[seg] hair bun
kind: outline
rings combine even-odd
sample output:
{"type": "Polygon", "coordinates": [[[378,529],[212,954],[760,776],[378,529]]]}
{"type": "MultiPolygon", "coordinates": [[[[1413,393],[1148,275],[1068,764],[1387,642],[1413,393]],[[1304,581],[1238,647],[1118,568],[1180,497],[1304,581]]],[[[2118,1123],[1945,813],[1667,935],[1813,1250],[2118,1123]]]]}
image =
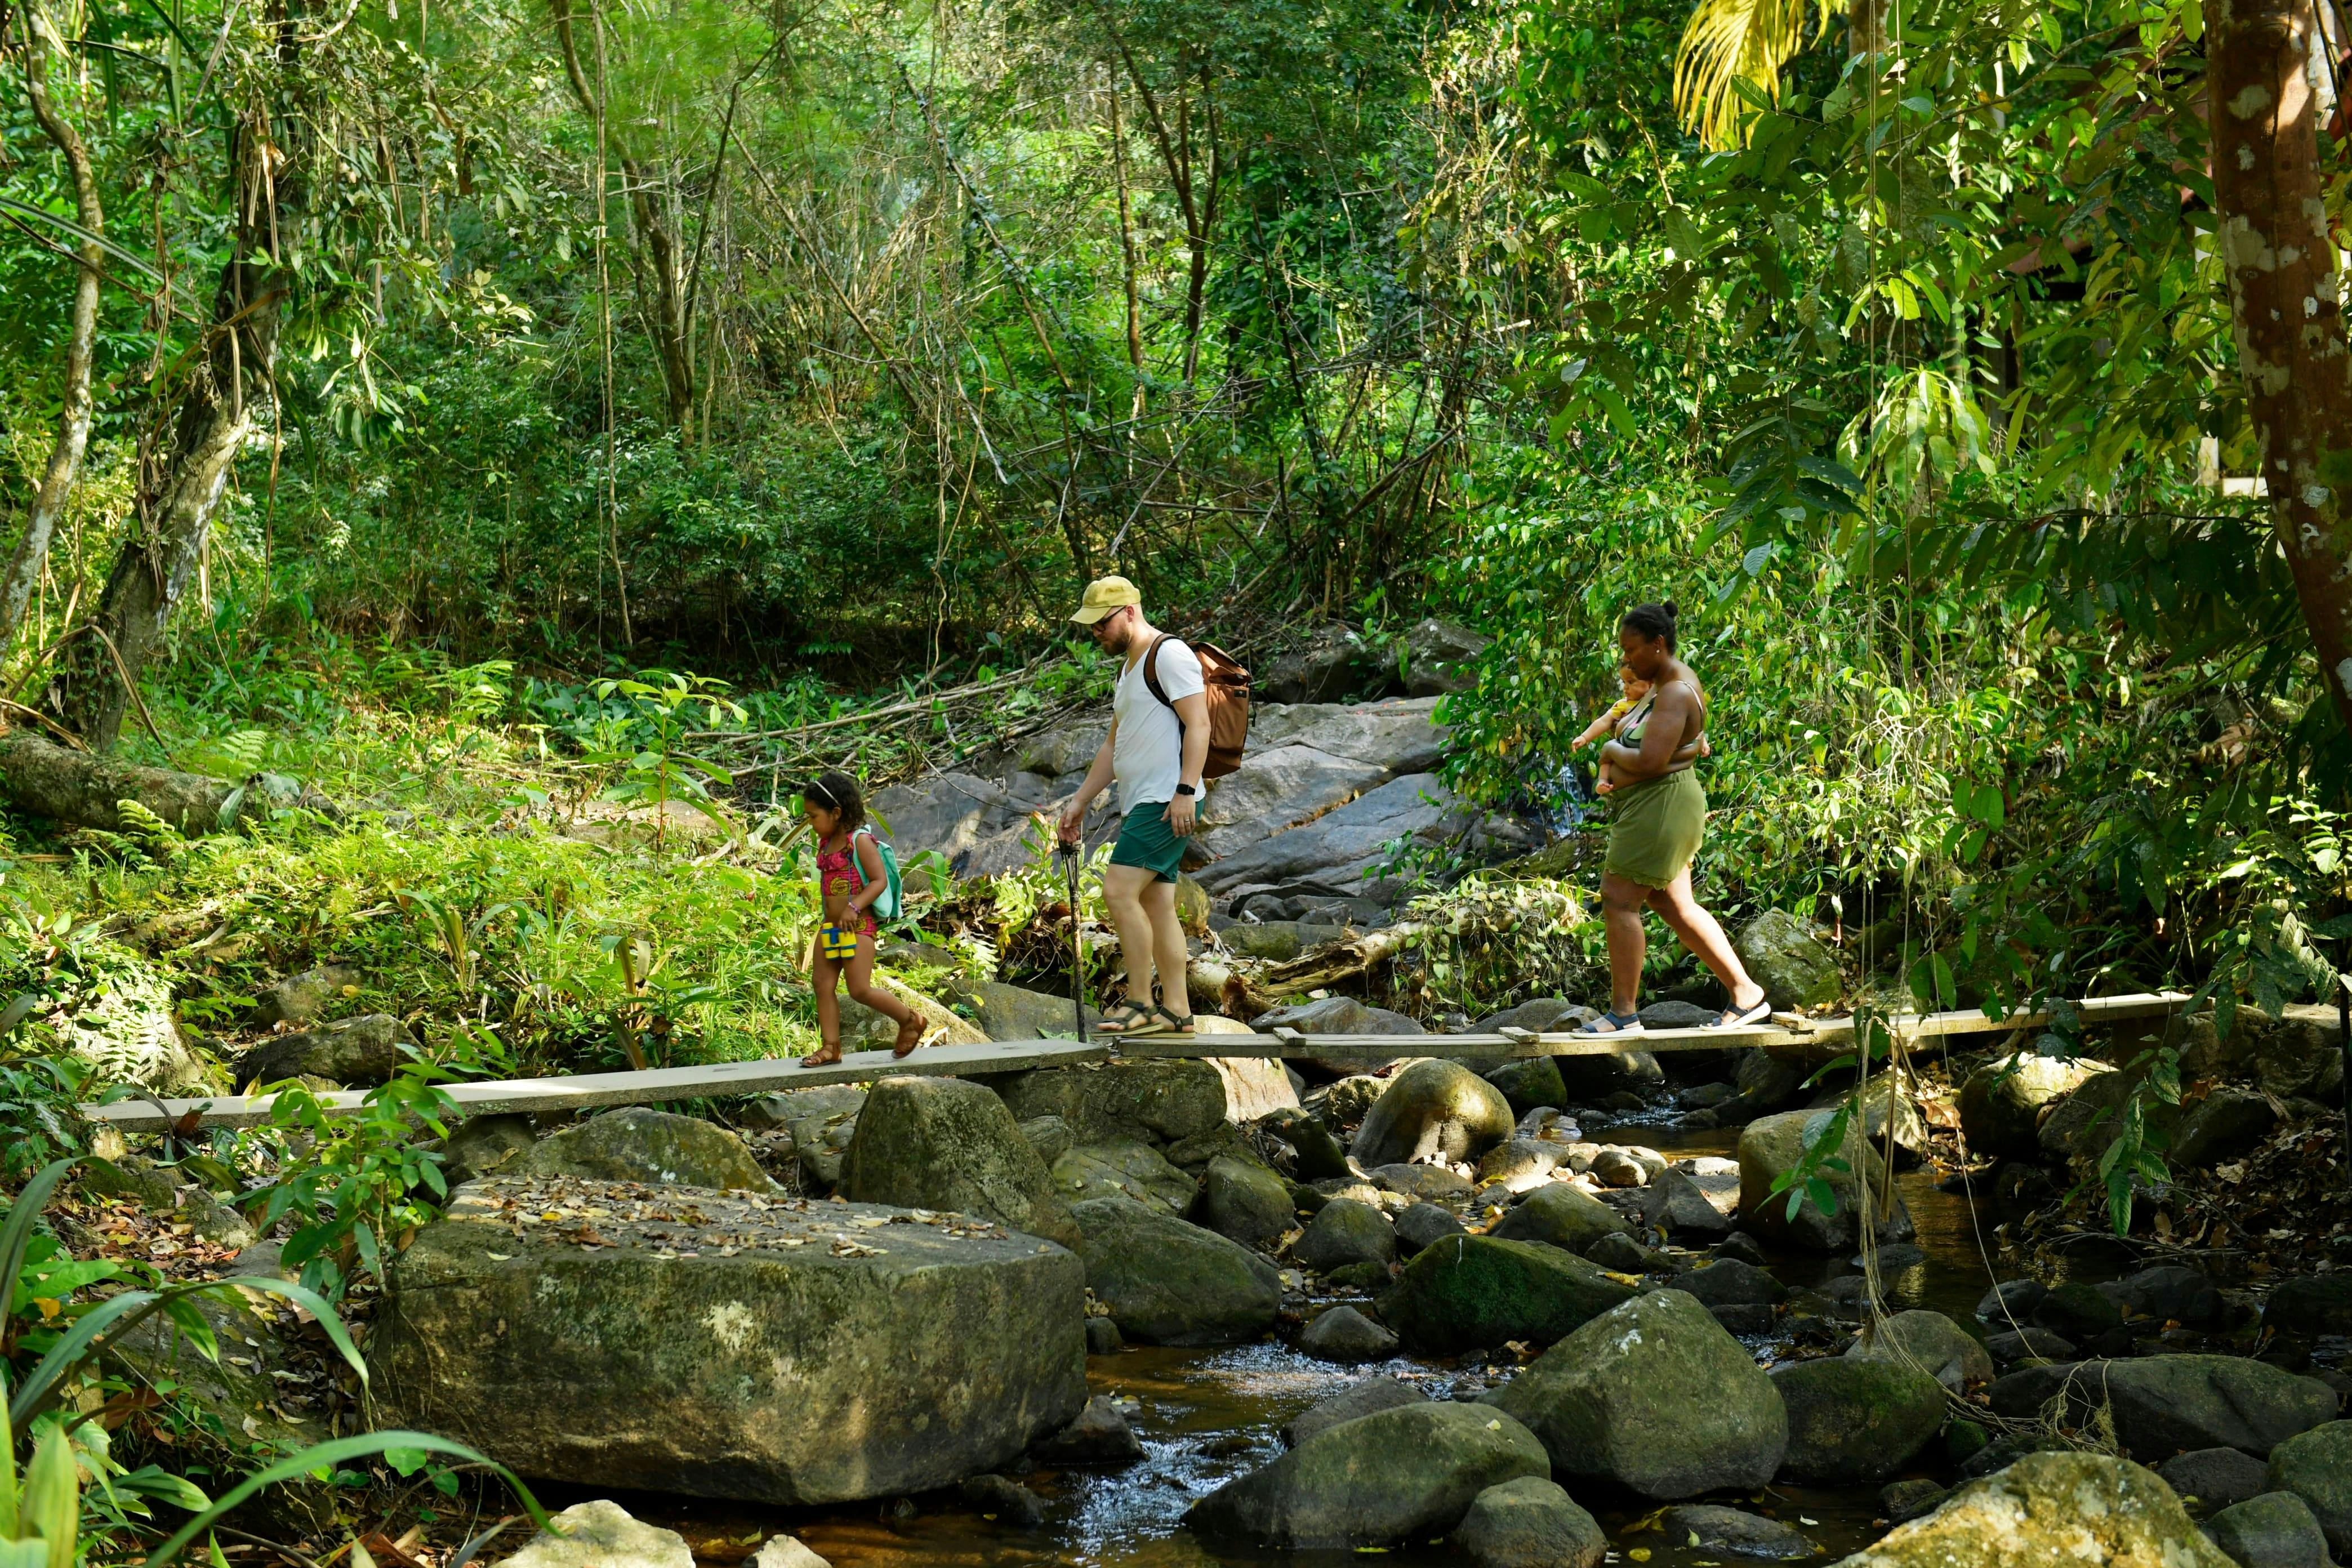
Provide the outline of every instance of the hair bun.
{"type": "Polygon", "coordinates": [[[1668,616],[1678,620],[1679,615],[1678,607],[1675,602],[1670,599],[1663,602],[1663,606],[1668,616]]]}

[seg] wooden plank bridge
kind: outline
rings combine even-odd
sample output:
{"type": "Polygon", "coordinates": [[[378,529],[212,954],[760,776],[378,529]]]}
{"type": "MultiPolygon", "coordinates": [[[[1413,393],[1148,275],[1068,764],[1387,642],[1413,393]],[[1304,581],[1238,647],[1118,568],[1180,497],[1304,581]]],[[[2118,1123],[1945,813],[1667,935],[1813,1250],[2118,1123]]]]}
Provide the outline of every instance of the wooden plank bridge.
{"type": "MultiPolygon", "coordinates": [[[[1813,1018],[1782,1013],[1768,1024],[1735,1029],[1657,1029],[1624,1038],[1522,1030],[1439,1035],[1302,1035],[1294,1030],[1119,1040],[1036,1039],[925,1047],[899,1059],[882,1050],[846,1054],[839,1064],[809,1069],[785,1058],[523,1079],[458,1082],[442,1086],[460,1112],[554,1111],[709,1098],[736,1098],[904,1074],[967,1076],[1140,1058],[1359,1057],[1376,1054],[1496,1061],[1528,1057],[1612,1055],[1625,1052],[1782,1047],[1840,1048],[1855,1032],[1852,1015],[1813,1018]]],[[[274,1095],[141,1098],[81,1106],[85,1117],[127,1132],[159,1132],[195,1111],[202,1125],[250,1127],[268,1121],[274,1095]]],[[[1883,1016],[1883,1022],[1906,1042],[2032,1028],[2051,1022],[2050,1012],[2023,1009],[1992,1019],[1979,1010],[1883,1016]]],[[[2096,1025],[2172,1016],[2190,1000],[2184,992],[2085,999],[2071,1004],[2083,1024],[2096,1025]]],[[[318,1095],[328,1113],[352,1113],[363,1106],[368,1091],[350,1090],[318,1095]]]]}

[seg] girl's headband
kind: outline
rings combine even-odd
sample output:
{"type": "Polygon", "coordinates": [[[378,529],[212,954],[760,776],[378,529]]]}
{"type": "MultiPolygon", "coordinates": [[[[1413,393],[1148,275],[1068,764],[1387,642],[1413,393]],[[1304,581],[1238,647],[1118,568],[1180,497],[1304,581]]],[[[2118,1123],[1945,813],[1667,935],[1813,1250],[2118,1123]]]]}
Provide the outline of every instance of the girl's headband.
{"type": "Polygon", "coordinates": [[[812,795],[818,797],[826,805],[835,810],[841,809],[841,804],[820,779],[808,784],[802,792],[804,797],[812,795]]]}

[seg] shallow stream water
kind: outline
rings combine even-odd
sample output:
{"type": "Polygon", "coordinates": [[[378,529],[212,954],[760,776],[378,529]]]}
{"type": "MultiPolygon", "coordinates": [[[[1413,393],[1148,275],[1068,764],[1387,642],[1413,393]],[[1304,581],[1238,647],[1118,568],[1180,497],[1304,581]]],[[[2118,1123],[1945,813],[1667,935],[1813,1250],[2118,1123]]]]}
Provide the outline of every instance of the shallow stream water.
{"type": "MultiPolygon", "coordinates": [[[[1192,1501],[1280,1454],[1279,1426],[1309,1405],[1364,1376],[1412,1378],[1436,1399],[1488,1387],[1486,1373],[1405,1358],[1355,1367],[1319,1362],[1276,1342],[1216,1349],[1137,1348],[1088,1362],[1091,1390],[1139,1403],[1129,1415],[1148,1450],[1146,1459],[1117,1471],[1038,1469],[1017,1477],[1047,1501],[1045,1526],[1024,1531],[985,1519],[950,1493],[823,1509],[781,1510],[664,1497],[619,1497],[635,1517],[683,1531],[704,1563],[740,1562],[776,1531],[792,1531],[837,1568],[1208,1568],[1209,1564],[1286,1562],[1305,1568],[1361,1563],[1366,1552],[1260,1553],[1206,1546],[1182,1525],[1192,1501]]],[[[1885,1279],[1891,1305],[1932,1308],[1966,1321],[1991,1281],[1990,1217],[1981,1239],[1968,1200],[1937,1190],[1930,1170],[1897,1175],[1927,1260],[1885,1279]]],[[[1877,1486],[1811,1489],[1774,1486],[1752,1498],[1749,1505],[1795,1525],[1821,1550],[1811,1562],[1831,1563],[1877,1538],[1877,1486]]],[[[1666,1540],[1644,1505],[1571,1485],[1570,1492],[1601,1521],[1615,1548],[1610,1561],[1668,1568],[1704,1568],[1725,1558],[1666,1540]]],[[[1737,1131],[1678,1134],[1668,1130],[1620,1127],[1604,1135],[1613,1142],[1646,1144],[1670,1155],[1730,1153],[1737,1131]]],[[[1847,1260],[1784,1253],[1770,1259],[1771,1270],[1791,1288],[1816,1287],[1854,1269],[1847,1260]]],[[[1440,1542],[1425,1542],[1376,1554],[1414,1568],[1462,1560],[1440,1542]]],[[[1749,1343],[1768,1367],[1779,1348],[1769,1336],[1749,1343]]],[[[596,1493],[560,1491],[550,1500],[567,1502],[596,1493]]]]}

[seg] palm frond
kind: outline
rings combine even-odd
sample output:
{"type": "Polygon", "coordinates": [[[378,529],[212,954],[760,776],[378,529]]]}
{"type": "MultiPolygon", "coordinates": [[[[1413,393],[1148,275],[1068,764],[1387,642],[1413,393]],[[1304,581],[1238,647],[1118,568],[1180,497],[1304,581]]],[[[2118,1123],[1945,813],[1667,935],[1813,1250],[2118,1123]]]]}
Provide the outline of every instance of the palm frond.
{"type": "Polygon", "coordinates": [[[1676,48],[1675,107],[1685,126],[1699,134],[1706,146],[1718,151],[1738,145],[1752,110],[1733,84],[1743,80],[1769,100],[1779,98],[1780,68],[1802,47],[1808,13],[1817,11],[1822,23],[1848,10],[1850,0],[1699,0],[1676,48]]]}

